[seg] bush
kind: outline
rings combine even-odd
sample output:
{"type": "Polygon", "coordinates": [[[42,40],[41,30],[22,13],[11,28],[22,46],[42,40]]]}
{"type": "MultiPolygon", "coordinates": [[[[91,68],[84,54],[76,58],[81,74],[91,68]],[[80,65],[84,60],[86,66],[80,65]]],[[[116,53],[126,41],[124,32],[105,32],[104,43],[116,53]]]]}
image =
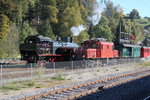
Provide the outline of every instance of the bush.
{"type": "Polygon", "coordinates": [[[150,62],[143,62],[139,64],[143,66],[143,67],[150,66],[150,62]]]}
{"type": "Polygon", "coordinates": [[[20,88],[19,87],[11,86],[3,86],[5,87],[1,87],[0,89],[5,90],[20,90],[20,88]]]}
{"type": "Polygon", "coordinates": [[[59,72],[58,74],[57,74],[50,79],[57,80],[65,80],[59,72]]]}
{"type": "Polygon", "coordinates": [[[35,82],[30,82],[26,84],[27,86],[31,87],[35,86],[35,82]]]}

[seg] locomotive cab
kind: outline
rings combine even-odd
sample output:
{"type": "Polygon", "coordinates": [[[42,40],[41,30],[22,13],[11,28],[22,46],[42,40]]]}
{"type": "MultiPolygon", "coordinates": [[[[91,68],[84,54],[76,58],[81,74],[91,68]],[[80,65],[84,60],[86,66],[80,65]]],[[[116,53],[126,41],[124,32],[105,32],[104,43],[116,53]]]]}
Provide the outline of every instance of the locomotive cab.
{"type": "Polygon", "coordinates": [[[49,38],[44,37],[39,35],[35,36],[30,36],[26,38],[23,44],[20,44],[20,48],[21,58],[22,60],[26,60],[30,63],[31,62],[38,62],[36,61],[40,59],[38,56],[38,55],[43,54],[51,53],[52,52],[51,49],[51,43],[52,45],[51,41],[53,41],[49,38]]]}

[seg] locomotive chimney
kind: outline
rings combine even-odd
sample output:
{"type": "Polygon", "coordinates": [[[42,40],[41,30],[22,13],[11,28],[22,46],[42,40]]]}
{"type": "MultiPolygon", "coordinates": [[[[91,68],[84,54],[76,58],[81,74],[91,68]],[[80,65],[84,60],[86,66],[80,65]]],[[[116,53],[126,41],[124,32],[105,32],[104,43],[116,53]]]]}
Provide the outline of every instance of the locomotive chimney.
{"type": "Polygon", "coordinates": [[[72,37],[66,37],[65,40],[65,42],[72,42],[72,37]]]}
{"type": "Polygon", "coordinates": [[[57,37],[56,40],[57,41],[61,41],[61,37],[57,37]]]}

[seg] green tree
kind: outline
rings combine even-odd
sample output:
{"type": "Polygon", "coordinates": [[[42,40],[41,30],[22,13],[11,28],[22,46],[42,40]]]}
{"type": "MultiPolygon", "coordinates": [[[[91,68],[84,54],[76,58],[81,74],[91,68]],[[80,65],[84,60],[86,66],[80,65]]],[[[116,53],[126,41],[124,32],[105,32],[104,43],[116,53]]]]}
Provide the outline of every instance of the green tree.
{"type": "Polygon", "coordinates": [[[16,4],[14,9],[15,9],[13,13],[13,22],[16,22],[16,25],[22,27],[23,23],[27,18],[27,16],[29,8],[29,3],[31,2],[27,2],[30,0],[11,0],[16,4]]]}
{"type": "Polygon", "coordinates": [[[132,23],[131,32],[134,36],[135,37],[135,41],[134,39],[133,44],[140,44],[137,42],[140,42],[142,40],[144,31],[142,26],[141,26],[136,23],[132,23]]]}
{"type": "Polygon", "coordinates": [[[109,0],[106,4],[106,7],[105,14],[108,19],[113,18],[115,14],[115,11],[113,3],[110,1],[109,0]]]}
{"type": "Polygon", "coordinates": [[[49,18],[51,23],[56,23],[54,24],[58,23],[57,15],[58,13],[58,9],[54,6],[48,6],[50,15],[49,18]]]}
{"type": "Polygon", "coordinates": [[[80,13],[80,8],[77,6],[79,5],[77,1],[75,0],[67,0],[63,2],[62,1],[60,2],[65,5],[60,5],[62,6],[59,8],[61,8],[65,7],[63,11],[59,9],[59,11],[63,12],[60,14],[59,15],[59,20],[58,27],[59,27],[58,34],[59,32],[58,36],[59,35],[64,38],[64,37],[71,36],[71,33],[70,28],[73,26],[77,26],[84,23],[83,19],[82,18],[81,11],[80,13]],[[65,3],[64,2],[67,2],[67,4],[65,3]]]}
{"type": "Polygon", "coordinates": [[[91,15],[92,10],[93,12],[94,2],[95,4],[96,0],[80,0],[78,1],[82,1],[81,2],[84,6],[86,9],[89,15],[90,13],[91,15]]]}
{"type": "Polygon", "coordinates": [[[0,0],[0,14],[3,14],[9,17],[9,19],[12,19],[13,18],[13,14],[15,9],[15,4],[16,3],[12,2],[12,0],[0,0]]]}
{"type": "Polygon", "coordinates": [[[10,23],[9,18],[5,15],[1,14],[0,17],[0,58],[5,57],[6,57],[7,53],[7,43],[6,45],[7,41],[7,36],[8,38],[10,24],[8,23],[10,23]]]}
{"type": "Polygon", "coordinates": [[[111,30],[111,32],[113,35],[113,40],[115,40],[117,35],[117,30],[119,23],[120,18],[124,19],[123,18],[123,11],[121,7],[119,5],[115,6],[114,5],[112,2],[108,1],[106,4],[106,9],[103,14],[103,16],[106,16],[109,21],[109,24],[108,25],[111,30]]]}
{"type": "Polygon", "coordinates": [[[81,43],[85,40],[89,39],[89,36],[87,32],[86,31],[82,32],[79,34],[80,35],[75,38],[75,42],[80,43],[81,43]]]}
{"type": "Polygon", "coordinates": [[[7,52],[6,49],[7,51],[6,46],[6,40],[0,40],[0,47],[1,45],[0,50],[0,58],[6,57],[7,56],[7,52]]]}
{"type": "Polygon", "coordinates": [[[15,23],[11,23],[9,30],[10,30],[9,34],[8,35],[6,43],[7,45],[6,44],[7,51],[6,49],[7,53],[7,56],[10,57],[16,57],[16,54],[20,53],[19,52],[19,42],[18,44],[19,38],[19,29],[16,25],[15,23]]]}
{"type": "Polygon", "coordinates": [[[55,39],[55,35],[53,33],[52,28],[50,22],[50,20],[46,20],[46,22],[44,22],[43,26],[39,26],[42,28],[39,28],[39,34],[45,36],[49,37],[53,39],[55,39]]]}
{"type": "Polygon", "coordinates": [[[19,35],[19,43],[23,43],[24,40],[27,36],[34,35],[38,34],[36,30],[37,29],[35,29],[31,27],[30,26],[28,23],[29,22],[24,22],[22,27],[21,30],[20,34],[19,35]]]}
{"type": "Polygon", "coordinates": [[[83,18],[86,23],[87,21],[88,12],[84,6],[85,5],[81,5],[80,7],[80,11],[82,16],[82,20],[83,18]]]}
{"type": "Polygon", "coordinates": [[[50,17],[50,22],[55,24],[58,23],[58,19],[57,16],[58,18],[58,13],[57,4],[56,0],[50,0],[50,5],[48,6],[50,15],[49,19],[50,17]]]}
{"type": "Polygon", "coordinates": [[[9,30],[10,22],[9,18],[5,15],[1,14],[0,17],[0,41],[2,39],[6,39],[8,35],[9,30]]]}
{"type": "Polygon", "coordinates": [[[56,0],[40,0],[40,5],[41,9],[40,13],[41,11],[41,16],[42,20],[47,20],[48,18],[51,22],[52,23],[57,23],[58,21],[57,17],[58,11],[57,7],[56,6],[57,3],[56,0]]]}
{"type": "Polygon", "coordinates": [[[139,12],[135,9],[133,9],[130,13],[130,18],[133,19],[139,19],[140,17],[139,12]]]}
{"type": "Polygon", "coordinates": [[[73,26],[76,26],[80,24],[80,22],[82,22],[81,14],[80,13],[79,9],[75,9],[74,7],[67,7],[63,13],[64,17],[63,15],[62,18],[60,19],[62,19],[60,24],[62,25],[60,27],[61,31],[60,32],[62,37],[71,36],[70,28],[73,26]],[[76,12],[76,15],[73,13],[76,12]]]}
{"type": "MultiPolygon", "coordinates": [[[[30,0],[33,1],[29,3],[28,8],[27,18],[29,22],[33,22],[31,21],[36,19],[37,19],[38,13],[37,13],[39,9],[38,10],[37,3],[38,5],[38,0],[34,1],[35,0],[30,0]]],[[[36,20],[36,21],[37,21],[38,20],[36,20]]]]}
{"type": "Polygon", "coordinates": [[[108,41],[112,41],[113,39],[113,35],[112,35],[110,27],[108,26],[109,22],[109,21],[105,16],[102,16],[100,23],[94,27],[94,32],[97,38],[104,38],[108,40],[108,41]]]}

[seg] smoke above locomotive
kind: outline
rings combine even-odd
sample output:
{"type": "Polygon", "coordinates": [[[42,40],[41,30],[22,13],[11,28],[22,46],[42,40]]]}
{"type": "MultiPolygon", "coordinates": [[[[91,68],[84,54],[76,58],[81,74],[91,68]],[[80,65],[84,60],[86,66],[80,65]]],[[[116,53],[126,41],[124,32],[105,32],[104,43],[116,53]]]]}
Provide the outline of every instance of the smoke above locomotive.
{"type": "Polygon", "coordinates": [[[103,7],[102,3],[98,2],[95,2],[93,5],[93,10],[91,14],[89,14],[91,15],[87,17],[89,18],[87,18],[92,26],[94,26],[98,24],[101,19],[102,12],[104,11],[104,7],[103,7]]]}
{"type": "MultiPolygon", "coordinates": [[[[94,26],[98,24],[101,18],[101,15],[104,9],[103,5],[101,5],[103,4],[99,2],[95,2],[94,4],[93,2],[93,8],[91,9],[93,9],[91,13],[87,18],[87,20],[88,20],[90,24],[88,24],[94,26]]],[[[77,26],[72,26],[70,29],[71,33],[72,31],[73,36],[77,36],[83,31],[87,29],[83,24],[81,24],[77,26]]]]}
{"type": "Polygon", "coordinates": [[[82,26],[84,25],[80,25],[76,27],[75,26],[71,27],[70,31],[72,32],[73,36],[78,36],[82,31],[86,30],[86,27],[82,26]]]}

